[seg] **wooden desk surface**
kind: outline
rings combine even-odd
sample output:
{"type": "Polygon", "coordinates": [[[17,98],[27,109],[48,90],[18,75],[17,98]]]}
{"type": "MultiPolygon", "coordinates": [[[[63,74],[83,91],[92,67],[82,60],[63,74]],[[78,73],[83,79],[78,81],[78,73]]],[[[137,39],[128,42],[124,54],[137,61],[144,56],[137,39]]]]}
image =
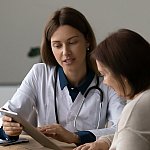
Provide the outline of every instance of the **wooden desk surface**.
{"type": "MultiPolygon", "coordinates": [[[[24,143],[18,144],[7,146],[0,146],[0,150],[51,150],[48,148],[44,147],[36,141],[31,137],[27,135],[22,135],[20,136],[28,139],[29,139],[29,142],[28,143],[24,143]]],[[[54,143],[55,143],[63,149],[61,150],[71,150],[76,147],[75,144],[69,144],[61,142],[54,140],[53,139],[54,143]]]]}

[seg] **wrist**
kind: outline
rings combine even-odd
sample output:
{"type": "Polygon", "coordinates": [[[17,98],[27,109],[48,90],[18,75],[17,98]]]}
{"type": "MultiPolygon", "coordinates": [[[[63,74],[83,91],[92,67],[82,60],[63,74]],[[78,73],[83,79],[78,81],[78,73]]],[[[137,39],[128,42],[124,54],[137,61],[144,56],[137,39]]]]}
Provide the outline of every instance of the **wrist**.
{"type": "Polygon", "coordinates": [[[78,135],[74,133],[73,134],[73,142],[71,143],[79,144],[80,143],[80,139],[78,135]]]}
{"type": "Polygon", "coordinates": [[[96,143],[100,145],[102,147],[103,147],[104,150],[109,150],[110,146],[110,144],[107,140],[101,139],[102,140],[97,140],[96,143]]]}

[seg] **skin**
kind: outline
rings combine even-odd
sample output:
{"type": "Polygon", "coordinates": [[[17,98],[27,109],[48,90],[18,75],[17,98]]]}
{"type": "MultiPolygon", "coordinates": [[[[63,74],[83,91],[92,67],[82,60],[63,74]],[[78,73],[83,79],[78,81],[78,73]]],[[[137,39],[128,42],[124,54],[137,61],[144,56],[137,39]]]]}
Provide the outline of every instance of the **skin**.
{"type": "Polygon", "coordinates": [[[70,26],[66,25],[62,26],[60,26],[55,32],[51,38],[51,45],[53,53],[57,61],[64,71],[66,76],[73,86],[77,86],[84,78],[86,75],[86,49],[89,45],[85,38],[83,34],[76,29],[70,26]]]}
{"type": "MultiPolygon", "coordinates": [[[[56,59],[59,64],[63,69],[65,74],[67,77],[69,81],[74,87],[78,85],[81,81],[83,81],[85,77],[87,72],[86,63],[86,50],[88,46],[89,48],[89,44],[86,40],[83,34],[76,29],[72,27],[67,25],[63,25],[58,28],[54,33],[51,38],[51,43],[52,51],[56,59]]],[[[50,124],[52,125],[48,125],[41,127],[37,129],[47,136],[52,137],[60,141],[61,141],[69,143],[79,143],[79,137],[75,134],[65,129],[59,124],[50,124]]],[[[5,116],[3,118],[3,128],[6,134],[10,135],[11,136],[15,136],[21,134],[22,130],[22,126],[18,123],[12,122],[12,118],[5,116]]]]}
{"type": "Polygon", "coordinates": [[[124,96],[123,91],[121,86],[117,81],[109,69],[107,68],[102,64],[97,61],[96,62],[98,69],[99,73],[100,72],[103,77],[104,78],[103,83],[114,89],[117,93],[118,95],[123,96],[124,96]]]}
{"type": "Polygon", "coordinates": [[[48,125],[36,128],[38,129],[38,130],[44,134],[49,137],[51,137],[62,142],[71,143],[69,144],[74,143],[79,143],[79,138],[77,134],[76,136],[76,134],[69,131],[64,128],[59,124],[51,124],[53,125],[48,125]]]}
{"type": "Polygon", "coordinates": [[[122,76],[122,81],[123,79],[125,86],[125,90],[126,90],[124,94],[122,86],[115,77],[111,71],[111,70],[104,66],[103,64],[96,60],[96,65],[97,63],[98,70],[102,75],[104,78],[103,83],[114,89],[118,95],[125,98],[126,99],[131,99],[127,96],[131,91],[132,90],[126,78],[122,76]],[[125,93],[126,93],[126,95],[125,94],[125,93]]]}
{"type": "Polygon", "coordinates": [[[19,123],[13,122],[11,117],[4,116],[2,119],[3,123],[3,128],[6,134],[12,136],[16,136],[20,134],[21,134],[23,128],[22,127],[19,123]]]}
{"type": "Polygon", "coordinates": [[[72,150],[109,150],[109,146],[108,145],[105,141],[101,140],[97,140],[97,141],[90,143],[86,143],[72,150]]]}

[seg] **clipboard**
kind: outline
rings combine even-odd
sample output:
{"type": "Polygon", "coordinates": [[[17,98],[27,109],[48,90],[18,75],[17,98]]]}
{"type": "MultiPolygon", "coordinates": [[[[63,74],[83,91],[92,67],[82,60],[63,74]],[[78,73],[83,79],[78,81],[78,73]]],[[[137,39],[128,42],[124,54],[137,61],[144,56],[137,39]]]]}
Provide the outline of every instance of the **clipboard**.
{"type": "Polygon", "coordinates": [[[19,123],[23,126],[23,130],[28,134],[34,139],[38,142],[45,147],[50,148],[56,150],[63,150],[50,139],[42,133],[39,131],[32,125],[19,115],[18,113],[2,109],[1,107],[0,110],[0,111],[2,115],[5,115],[10,117],[14,119],[13,120],[19,123]]]}

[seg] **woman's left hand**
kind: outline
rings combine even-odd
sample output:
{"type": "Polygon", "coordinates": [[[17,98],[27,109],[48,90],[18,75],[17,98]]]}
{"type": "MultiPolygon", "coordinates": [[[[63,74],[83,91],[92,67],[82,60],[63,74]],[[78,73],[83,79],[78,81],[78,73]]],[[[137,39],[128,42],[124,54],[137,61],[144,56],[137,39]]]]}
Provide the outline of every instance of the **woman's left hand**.
{"type": "Polygon", "coordinates": [[[51,124],[53,125],[48,125],[36,128],[45,135],[49,137],[51,137],[62,142],[71,143],[79,143],[79,139],[78,135],[75,135],[77,134],[71,132],[67,130],[59,124],[51,124]]]}

